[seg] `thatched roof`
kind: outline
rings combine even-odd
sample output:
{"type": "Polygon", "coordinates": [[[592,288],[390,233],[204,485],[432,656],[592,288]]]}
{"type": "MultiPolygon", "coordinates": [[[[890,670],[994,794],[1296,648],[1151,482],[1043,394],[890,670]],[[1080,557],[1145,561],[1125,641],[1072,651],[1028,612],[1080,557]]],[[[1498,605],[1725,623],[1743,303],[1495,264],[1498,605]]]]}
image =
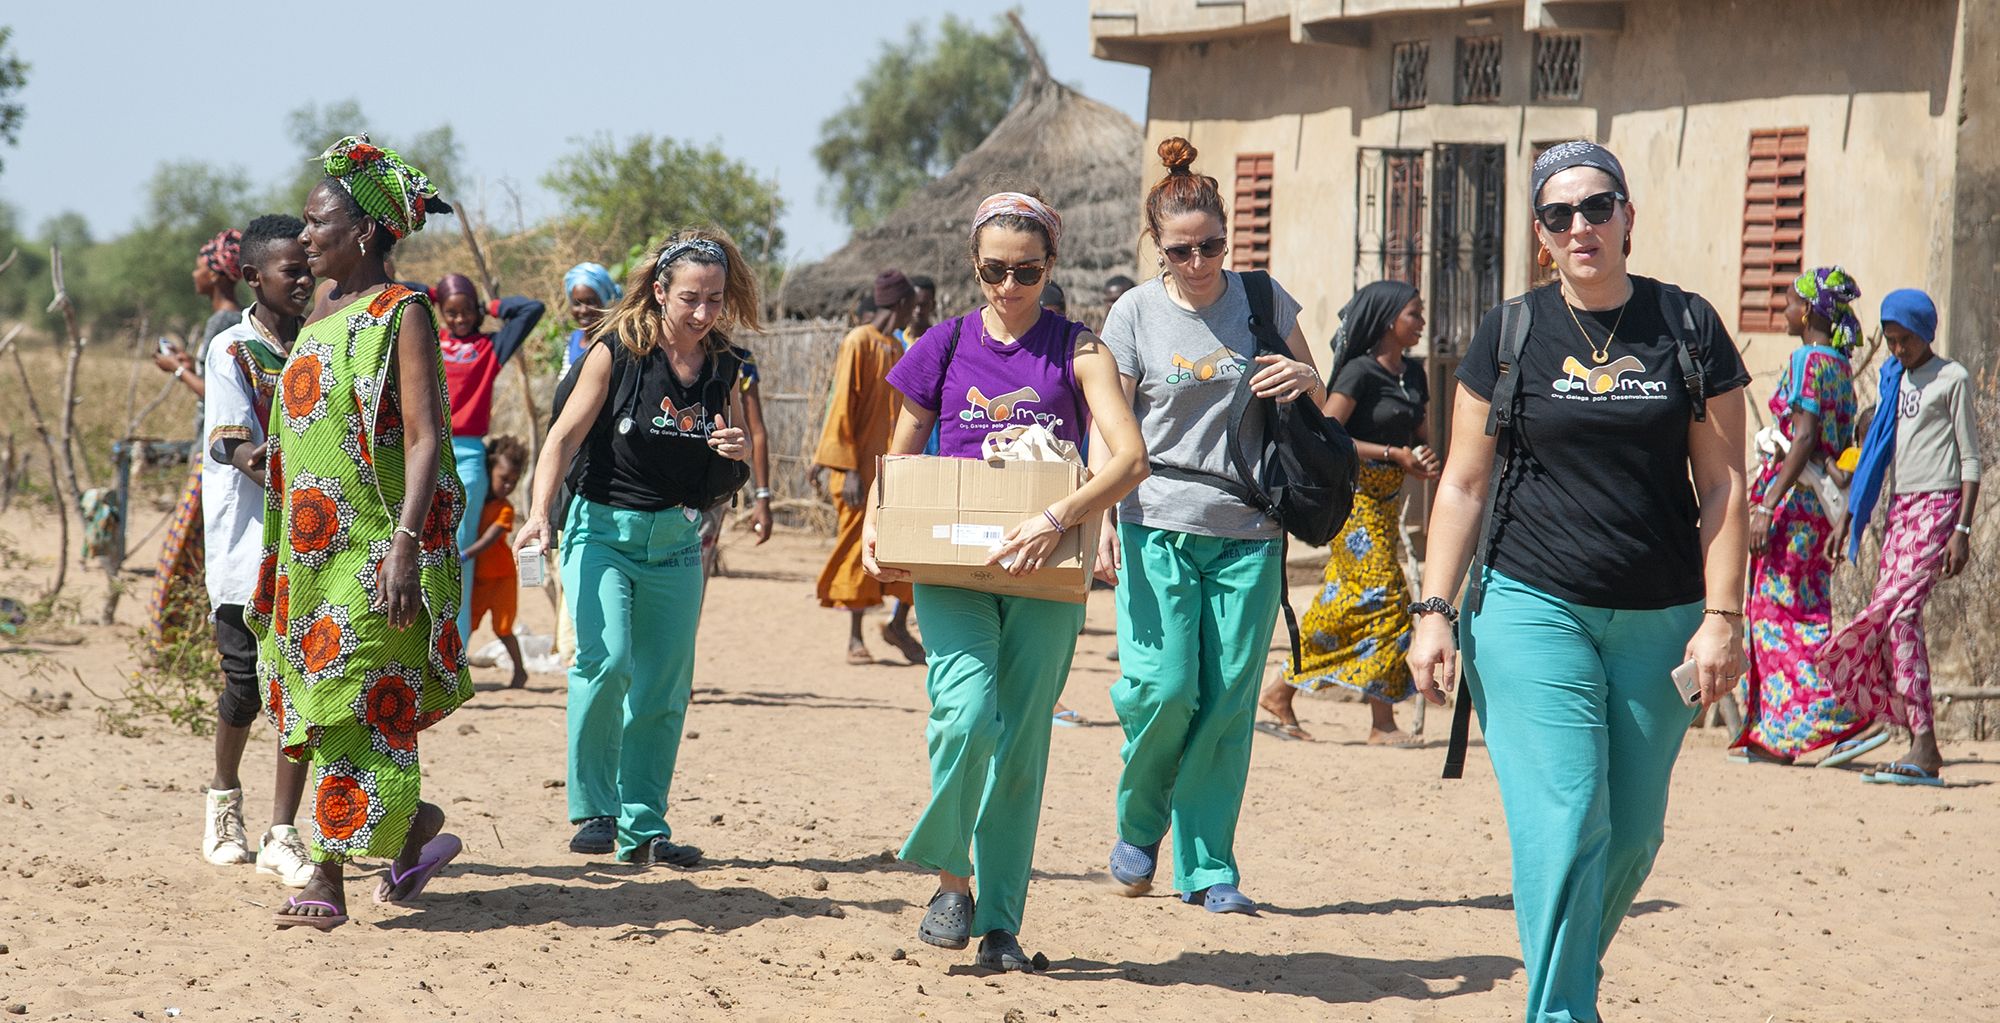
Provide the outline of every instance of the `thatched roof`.
{"type": "Polygon", "coordinates": [[[876,226],[860,233],[821,262],[791,269],[777,293],[781,316],[845,316],[879,271],[893,266],[912,276],[928,275],[938,283],[940,316],[955,315],[980,301],[968,258],[968,225],[980,199],[998,190],[1032,190],[1058,209],[1064,219],[1064,238],[1054,279],[1064,288],[1072,318],[1102,317],[1102,282],[1114,273],[1135,276],[1134,256],[1138,237],[1143,129],[1132,119],[1053,80],[1031,49],[1031,75],[1015,105],[987,138],[946,173],[918,189],[876,226]]]}

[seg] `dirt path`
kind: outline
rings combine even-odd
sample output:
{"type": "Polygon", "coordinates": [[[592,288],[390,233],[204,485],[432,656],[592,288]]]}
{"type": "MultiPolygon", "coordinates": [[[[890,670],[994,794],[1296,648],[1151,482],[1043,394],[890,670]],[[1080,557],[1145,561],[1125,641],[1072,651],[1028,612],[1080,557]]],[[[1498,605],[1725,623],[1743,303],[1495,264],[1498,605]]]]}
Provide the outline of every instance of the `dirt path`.
{"type": "MultiPolygon", "coordinates": [[[[1108,593],[1095,596],[1066,699],[1099,727],[1057,730],[1024,945],[1055,962],[1046,976],[993,978],[969,969],[970,955],[923,947],[913,935],[932,880],[892,859],[927,794],[922,668],[842,664],[844,622],[810,598],[823,546],[791,535],[758,550],[737,539],[707,599],[695,695],[671,812],[678,839],[702,845],[710,860],[696,871],[634,868],[566,852],[562,680],[538,676],[526,691],[502,691],[498,672],[480,672],[481,696],[425,737],[426,795],[444,805],[468,850],[413,909],[374,906],[371,876],[349,881],[356,922],[327,935],[272,930],[268,915],[288,891],[249,868],[210,868],[197,855],[209,742],[160,726],[133,740],[100,729],[93,700],[75,686],[69,709],[40,715],[20,705],[43,681],[28,662],[79,671],[107,696],[131,663],[122,634],[92,629],[81,646],[1,658],[0,794],[0,1007],[26,1005],[26,1019],[161,1020],[172,1006],[183,1020],[420,1019],[1003,1020],[1337,1020],[1487,1021],[1517,1018],[1523,994],[1508,893],[1507,842],[1489,766],[1476,750],[1465,782],[1437,781],[1441,750],[1395,751],[1364,747],[1366,713],[1355,704],[1300,700],[1314,745],[1260,739],[1238,844],[1247,891],[1268,907],[1260,917],[1212,918],[1165,895],[1126,901],[1102,886],[1120,741],[1105,690],[1115,676],[1108,593]]],[[[1853,773],[1728,766],[1717,736],[1694,732],[1678,774],[1667,849],[1609,961],[1604,1007],[1618,1021],[2000,1019],[1985,967],[2000,941],[1993,853],[2000,835],[2000,744],[1948,746],[1954,788],[1934,792],[1861,785],[1853,773]]],[[[245,761],[253,833],[268,823],[267,728],[245,761]]],[[[0,574],[0,592],[22,592],[47,574],[33,564],[0,574]]],[[[527,628],[547,631],[549,607],[537,598],[522,601],[527,628]]],[[[20,539],[37,528],[19,509],[0,528],[20,539]]],[[[143,593],[124,604],[130,624],[143,613],[143,593]]]]}

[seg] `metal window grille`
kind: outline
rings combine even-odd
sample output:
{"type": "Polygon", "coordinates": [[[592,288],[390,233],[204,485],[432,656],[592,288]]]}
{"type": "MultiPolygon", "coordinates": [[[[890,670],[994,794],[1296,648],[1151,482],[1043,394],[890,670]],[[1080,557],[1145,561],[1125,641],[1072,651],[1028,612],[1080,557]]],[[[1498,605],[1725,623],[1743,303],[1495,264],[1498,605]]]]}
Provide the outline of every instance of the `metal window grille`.
{"type": "Polygon", "coordinates": [[[1502,45],[1500,36],[1461,37],[1456,40],[1455,82],[1455,101],[1460,104],[1491,104],[1500,102],[1502,79],[1501,73],[1502,45]]]}
{"type": "Polygon", "coordinates": [[[1232,240],[1232,269],[1239,271],[1268,269],[1270,264],[1272,192],[1275,161],[1273,153],[1239,154],[1236,163],[1232,240]]]}
{"type": "Polygon", "coordinates": [[[1399,110],[1421,108],[1428,103],[1428,71],[1429,45],[1427,41],[1407,41],[1393,44],[1392,56],[1391,108],[1399,110]]]}
{"type": "MultiPolygon", "coordinates": [[[[1557,280],[1557,274],[1553,266],[1543,267],[1539,259],[1542,247],[1538,237],[1531,228],[1528,238],[1528,259],[1527,263],[1530,288],[1539,287],[1557,280]]],[[[1529,167],[1545,152],[1556,143],[1552,142],[1537,142],[1532,145],[1532,151],[1529,167]]]]}
{"type": "Polygon", "coordinates": [[[1802,272],[1806,203],[1806,176],[1807,130],[1802,127],[1751,132],[1743,222],[1738,329],[1745,331],[1783,331],[1783,312],[1790,283],[1802,272]]]}
{"type": "Polygon", "coordinates": [[[1535,102],[1556,101],[1573,101],[1582,99],[1583,59],[1583,37],[1579,35],[1536,34],[1532,96],[1535,102]]]}
{"type": "Polygon", "coordinates": [[[1424,150],[1363,149],[1358,154],[1356,185],[1357,194],[1355,288],[1377,280],[1398,280],[1422,288],[1426,214],[1424,150]]]}

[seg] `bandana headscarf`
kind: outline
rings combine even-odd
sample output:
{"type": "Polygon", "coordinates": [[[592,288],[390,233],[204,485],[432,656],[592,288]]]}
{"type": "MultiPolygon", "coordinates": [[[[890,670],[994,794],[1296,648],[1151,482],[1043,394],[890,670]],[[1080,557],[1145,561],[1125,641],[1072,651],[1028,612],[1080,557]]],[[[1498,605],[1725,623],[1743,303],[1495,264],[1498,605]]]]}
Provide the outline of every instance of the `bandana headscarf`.
{"type": "Polygon", "coordinates": [[[319,158],[326,174],[339,181],[367,215],[379,222],[399,239],[422,229],[427,212],[450,212],[450,207],[436,199],[437,189],[423,172],[407,163],[393,150],[370,145],[366,132],[356,136],[346,136],[334,143],[319,158]]]}
{"type": "Polygon", "coordinates": [[[1827,320],[1831,325],[1831,344],[1843,351],[1851,350],[1860,340],[1861,326],[1850,305],[1862,296],[1857,282],[1839,265],[1813,269],[1797,278],[1793,285],[1794,292],[1807,301],[1811,312],[1827,320]]]}
{"type": "Polygon", "coordinates": [[[696,261],[721,266],[727,271],[728,267],[727,251],[717,242],[708,238],[694,237],[672,243],[663,250],[656,265],[655,278],[662,281],[668,280],[673,263],[690,255],[698,255],[703,258],[696,261]]]}
{"type": "Polygon", "coordinates": [[[1360,289],[1340,311],[1340,325],[1333,346],[1336,358],[1335,371],[1353,358],[1366,354],[1391,327],[1401,312],[1419,294],[1414,287],[1402,281],[1389,280],[1373,282],[1360,289]]]}
{"type": "Polygon", "coordinates": [[[199,255],[211,272],[232,280],[237,280],[241,278],[240,265],[241,232],[235,229],[228,229],[219,233],[199,249],[199,255]]]}
{"type": "Polygon", "coordinates": [[[971,231],[975,239],[980,228],[996,217],[1006,215],[1026,217],[1041,225],[1048,235],[1050,257],[1054,258],[1059,247],[1062,233],[1062,219],[1055,209],[1035,197],[1017,192],[1001,192],[990,196],[981,202],[973,219],[971,231]]]}
{"type": "Polygon", "coordinates": [[[607,306],[622,298],[622,289],[603,265],[593,262],[582,262],[573,267],[564,275],[563,286],[566,294],[579,285],[587,286],[597,295],[601,304],[607,306]]]}

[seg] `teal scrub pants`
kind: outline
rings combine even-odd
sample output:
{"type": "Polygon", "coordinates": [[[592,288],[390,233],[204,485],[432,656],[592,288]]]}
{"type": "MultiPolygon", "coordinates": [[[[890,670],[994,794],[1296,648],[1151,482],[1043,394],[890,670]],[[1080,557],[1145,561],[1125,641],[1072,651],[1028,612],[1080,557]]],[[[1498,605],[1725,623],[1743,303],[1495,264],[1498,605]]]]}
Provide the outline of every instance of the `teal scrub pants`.
{"type": "Polygon", "coordinates": [[[578,497],[572,501],[560,547],[564,592],[576,625],[577,649],[568,685],[568,808],[572,823],[599,816],[617,818],[620,859],[655,836],[671,837],[665,811],[691,692],[697,628],[704,591],[698,516],[678,507],[652,512],[615,508],[578,497]]]}
{"type": "Polygon", "coordinates": [[[932,798],[901,851],[903,860],[977,880],[972,933],[979,936],[996,929],[1019,934],[1029,882],[1047,764],[1053,709],[1069,670],[1085,612],[1085,605],[987,593],[947,586],[916,585],[914,598],[928,661],[927,689],[933,706],[925,733],[931,762],[932,798]]]}
{"type": "Polygon", "coordinates": [[[1121,677],[1110,693],[1126,737],[1117,800],[1119,837],[1137,846],[1151,845],[1171,832],[1175,888],[1197,893],[1217,883],[1239,884],[1233,842],[1249,769],[1256,699],[1272,636],[1283,579],[1280,541],[1229,539],[1120,523],[1123,566],[1117,593],[1121,677]]]}
{"type": "Polygon", "coordinates": [[[1529,987],[1525,1018],[1531,1023],[1595,1023],[1602,958],[1654,862],[1663,840],[1670,774],[1695,711],[1683,704],[1669,674],[1684,660],[1685,646],[1701,622],[1701,602],[1657,610],[1614,610],[1578,605],[1488,570],[1483,605],[1460,625],[1466,674],[1503,800],[1512,851],[1515,913],[1529,987]]]}
{"type": "MultiPolygon", "coordinates": [[[[457,475],[464,489],[466,502],[465,512],[456,532],[458,549],[462,552],[476,542],[480,534],[479,523],[490,488],[484,437],[453,437],[451,442],[457,475]]],[[[471,586],[469,580],[458,612],[458,627],[462,646],[469,642],[471,627],[471,586]]],[[[470,566],[466,565],[465,572],[470,579],[470,566]]]]}

